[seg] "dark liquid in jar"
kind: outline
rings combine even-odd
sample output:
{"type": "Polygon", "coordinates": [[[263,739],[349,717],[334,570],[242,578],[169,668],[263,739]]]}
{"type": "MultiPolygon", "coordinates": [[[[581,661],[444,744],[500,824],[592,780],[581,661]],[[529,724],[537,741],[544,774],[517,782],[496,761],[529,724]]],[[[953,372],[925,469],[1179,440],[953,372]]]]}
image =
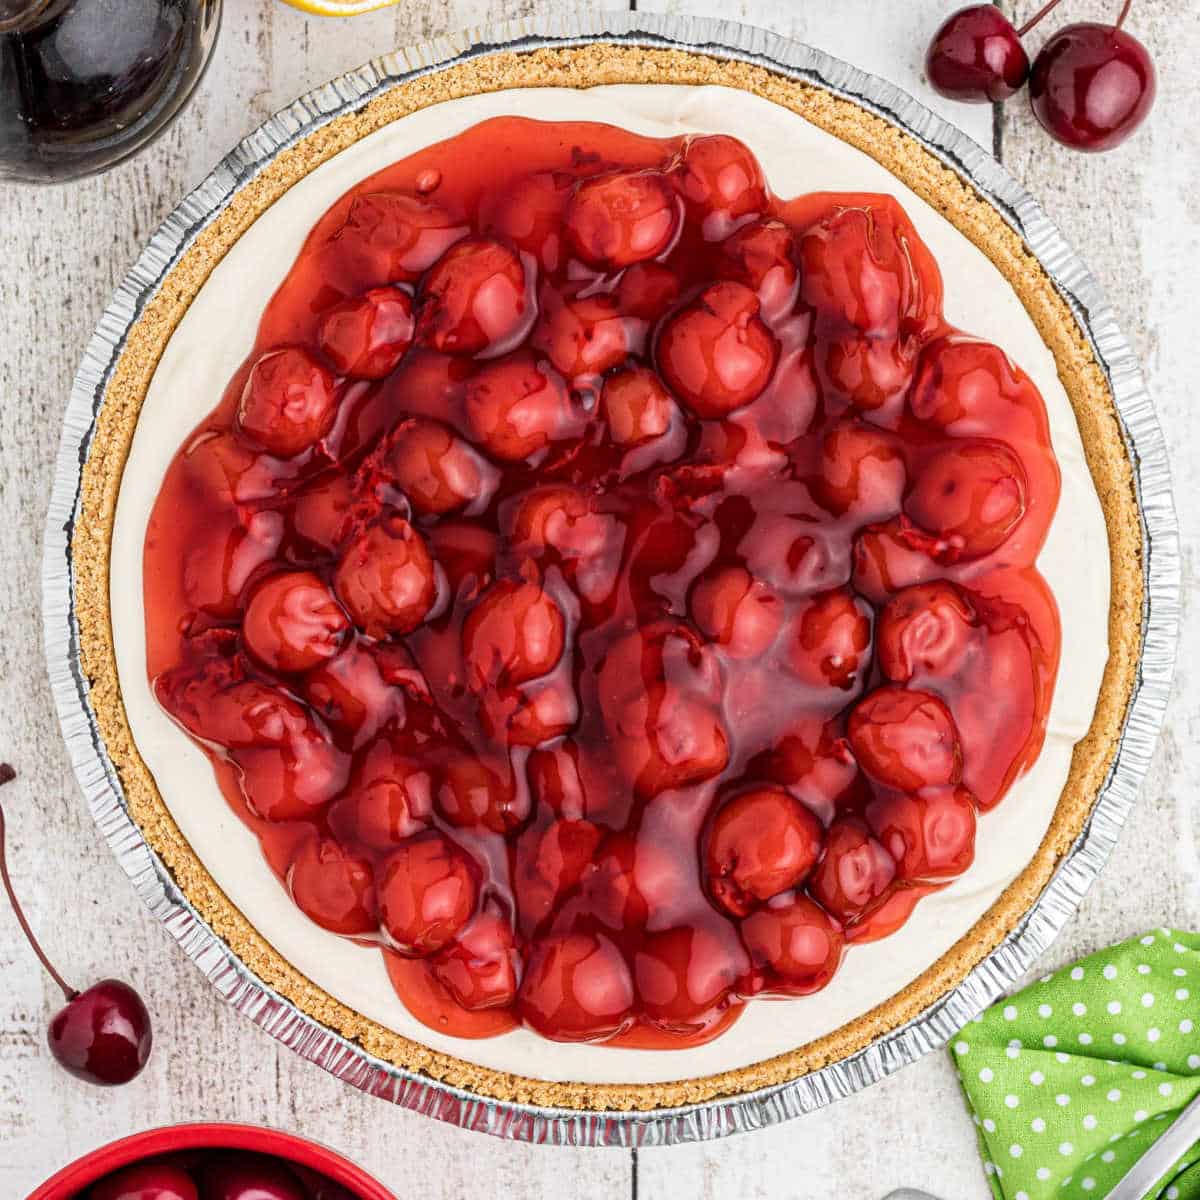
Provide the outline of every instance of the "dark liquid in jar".
{"type": "Polygon", "coordinates": [[[51,0],[45,3],[0,0],[0,177],[35,182],[56,182],[98,172],[129,156],[159,134],[184,105],[204,71],[219,26],[220,0],[51,0]]]}

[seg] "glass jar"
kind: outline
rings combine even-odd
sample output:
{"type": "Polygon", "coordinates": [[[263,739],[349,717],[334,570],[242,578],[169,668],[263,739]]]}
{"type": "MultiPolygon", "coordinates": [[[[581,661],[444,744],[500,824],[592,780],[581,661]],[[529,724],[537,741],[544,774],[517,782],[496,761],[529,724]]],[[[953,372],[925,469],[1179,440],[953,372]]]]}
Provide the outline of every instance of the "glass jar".
{"type": "Polygon", "coordinates": [[[136,152],[160,134],[186,103],[201,78],[212,51],[220,20],[221,0],[0,0],[0,178],[50,184],[102,171],[136,152]]]}

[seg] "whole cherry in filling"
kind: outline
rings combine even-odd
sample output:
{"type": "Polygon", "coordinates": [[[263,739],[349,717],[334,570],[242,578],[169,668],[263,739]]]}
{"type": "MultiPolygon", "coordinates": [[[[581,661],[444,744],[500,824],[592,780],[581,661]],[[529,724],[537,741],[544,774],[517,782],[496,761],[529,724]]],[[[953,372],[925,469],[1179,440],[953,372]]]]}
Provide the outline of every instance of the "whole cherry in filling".
{"type": "Polygon", "coordinates": [[[962,875],[997,817],[977,821],[1039,752],[1058,662],[1058,617],[1035,564],[1057,502],[1059,482],[1041,396],[1002,350],[947,325],[937,264],[892,196],[821,193],[778,201],[749,147],[726,135],[650,140],[614,128],[500,118],[388,167],[338,201],[317,225],[265,311],[252,353],[168,470],[146,536],[147,669],[161,704],[213,761],[220,785],[294,903],[316,926],[384,956],[390,980],[413,1013],[446,1035],[494,1036],[523,1024],[551,1039],[681,1048],[721,1035],[756,994],[809,995],[842,970],[845,947],[894,930],[923,894],[962,875]]]}

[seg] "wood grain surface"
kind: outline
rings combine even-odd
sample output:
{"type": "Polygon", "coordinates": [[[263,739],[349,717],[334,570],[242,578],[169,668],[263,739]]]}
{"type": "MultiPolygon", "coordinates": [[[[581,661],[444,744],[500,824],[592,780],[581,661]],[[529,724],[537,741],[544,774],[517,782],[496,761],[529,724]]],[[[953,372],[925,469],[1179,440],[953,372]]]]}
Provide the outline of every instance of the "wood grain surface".
{"type": "MultiPolygon", "coordinates": [[[[981,1200],[989,1194],[953,1071],[944,1054],[934,1054],[865,1092],[784,1127],[706,1145],[628,1153],[529,1147],[462,1132],[363,1096],[292,1054],[225,1006],[137,900],[83,807],[58,733],[42,662],[39,602],[40,542],[65,400],[79,355],[115,284],[161,219],[235,141],[300,92],[395,46],[472,24],[530,11],[530,5],[418,0],[353,20],[310,19],[271,0],[228,0],[216,59],[191,107],[157,145],[103,177],[55,189],[0,188],[0,756],[15,763],[21,778],[6,790],[14,878],[47,948],[80,985],[105,976],[126,977],[142,990],[156,1018],[156,1051],[143,1077],[122,1091],[101,1092],[63,1075],[45,1050],[44,1029],[60,998],[27,951],[10,916],[0,909],[0,1197],[18,1200],[52,1171],[96,1145],[153,1125],[201,1118],[263,1122],[299,1132],[349,1153],[399,1193],[431,1200],[476,1197],[782,1198],[879,1197],[898,1185],[923,1186],[951,1200],[981,1200]]],[[[1193,0],[1136,0],[1129,27],[1151,47],[1160,71],[1160,101],[1145,130],[1108,156],[1082,157],[1047,140],[1019,97],[1001,113],[938,101],[920,79],[924,44],[957,0],[638,0],[638,8],[719,15],[776,29],[896,80],[990,147],[1041,200],[1095,270],[1144,362],[1172,456],[1183,535],[1185,632],[1167,729],[1139,803],[1109,867],[1046,959],[1053,965],[1154,924],[1200,925],[1199,801],[1200,629],[1189,624],[1200,539],[1200,372],[1196,351],[1200,303],[1194,277],[1200,252],[1200,129],[1194,118],[1194,64],[1200,60],[1200,29],[1193,0]]],[[[1066,0],[1050,23],[1108,16],[1117,0],[1066,0]]],[[[1027,16],[1036,5],[1020,0],[1014,16],[1027,16]]]]}

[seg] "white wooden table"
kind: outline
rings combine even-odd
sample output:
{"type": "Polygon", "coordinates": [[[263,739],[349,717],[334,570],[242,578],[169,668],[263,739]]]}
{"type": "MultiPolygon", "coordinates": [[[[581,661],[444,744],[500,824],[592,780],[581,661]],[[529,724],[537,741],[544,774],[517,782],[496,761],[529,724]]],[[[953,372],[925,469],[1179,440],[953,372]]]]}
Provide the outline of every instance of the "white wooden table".
{"type": "MultiPolygon", "coordinates": [[[[862,1094],[780,1128],[719,1143],[640,1152],[535,1148],[468,1134],[367,1098],[289,1052],[225,1006],[140,904],[85,812],[59,739],[41,659],[38,579],[41,533],[63,408],[78,357],[113,288],[158,222],[236,140],[300,92],[393,46],[529,9],[474,0],[408,0],[395,9],[346,21],[311,20],[270,0],[229,0],[215,62],[190,109],[156,146],[101,178],[59,189],[0,188],[0,758],[15,762],[22,779],[6,790],[15,880],[50,950],[80,983],[109,975],[129,978],[144,992],[157,1020],[156,1051],[142,1079],[121,1091],[102,1092],[77,1083],[54,1067],[43,1034],[58,997],[27,951],[9,914],[0,910],[0,1196],[17,1200],[57,1167],[104,1141],[154,1125],[201,1118],[265,1122],[323,1140],[355,1157],[403,1196],[414,1185],[429,1200],[463,1197],[879,1197],[897,1185],[918,1185],[959,1200],[988,1194],[952,1069],[944,1054],[933,1055],[862,1094]]],[[[1195,120],[1194,69],[1200,50],[1194,0],[1137,0],[1130,24],[1156,54],[1161,94],[1149,127],[1117,153],[1089,158],[1060,148],[1041,135],[1020,98],[1001,113],[938,102],[919,77],[924,44],[954,0],[690,0],[679,9],[741,18],[808,41],[907,86],[998,153],[1062,225],[1101,279],[1144,362],[1171,448],[1183,533],[1186,619],[1200,546],[1200,381],[1196,263],[1200,261],[1200,125],[1195,120]]],[[[1200,707],[1200,627],[1185,631],[1169,725],[1140,802],[1109,868],[1050,954],[1056,963],[1158,923],[1200,926],[1200,864],[1197,857],[1200,707]]],[[[1055,20],[1111,15],[1117,0],[1067,0],[1055,20]]],[[[1016,16],[1032,12],[1032,0],[1018,0],[1016,16]]]]}

